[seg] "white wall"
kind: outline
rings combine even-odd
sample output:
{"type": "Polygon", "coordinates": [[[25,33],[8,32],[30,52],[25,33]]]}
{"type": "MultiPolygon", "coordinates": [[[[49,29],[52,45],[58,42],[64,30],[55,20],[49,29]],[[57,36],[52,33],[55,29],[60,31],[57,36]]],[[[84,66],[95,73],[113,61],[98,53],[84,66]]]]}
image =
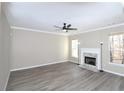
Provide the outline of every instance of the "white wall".
{"type": "Polygon", "coordinates": [[[9,55],[9,50],[10,46],[9,48],[10,44],[10,30],[9,25],[6,19],[6,15],[5,17],[3,10],[2,12],[1,8],[0,6],[0,12],[1,10],[0,15],[0,90],[5,90],[9,76],[10,70],[9,55]]]}
{"type": "MultiPolygon", "coordinates": [[[[109,49],[109,36],[111,33],[115,33],[122,32],[124,33],[124,25],[119,25],[121,26],[106,29],[102,30],[98,30],[93,32],[87,32],[85,33],[72,36],[69,37],[69,46],[70,44],[69,49],[70,49],[69,54],[69,60],[71,60],[78,63],[78,60],[75,58],[71,57],[71,40],[76,39],[78,39],[80,43],[79,49],[80,48],[100,48],[100,43],[98,42],[103,42],[102,62],[103,63],[102,66],[103,64],[103,69],[110,72],[117,73],[124,76],[124,64],[120,65],[122,66],[118,65],[110,64],[109,49]]],[[[79,62],[80,64],[80,61],[79,62]]]]}
{"type": "Polygon", "coordinates": [[[13,29],[12,47],[11,60],[11,70],[15,70],[23,68],[25,68],[33,66],[41,65],[50,63],[66,61],[68,58],[68,37],[66,36],[59,35],[55,35],[47,33],[37,32],[22,30],[13,29]]]}

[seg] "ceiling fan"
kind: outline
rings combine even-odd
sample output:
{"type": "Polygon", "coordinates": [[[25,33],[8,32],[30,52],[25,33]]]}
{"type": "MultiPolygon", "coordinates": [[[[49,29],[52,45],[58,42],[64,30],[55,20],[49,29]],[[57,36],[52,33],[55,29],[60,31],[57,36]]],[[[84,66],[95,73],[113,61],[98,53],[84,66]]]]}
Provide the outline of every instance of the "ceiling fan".
{"type": "Polygon", "coordinates": [[[60,27],[55,25],[54,27],[61,29],[63,32],[68,32],[68,30],[77,30],[77,28],[71,28],[72,25],[70,24],[67,25],[67,23],[64,23],[63,26],[64,27],[60,27]]]}

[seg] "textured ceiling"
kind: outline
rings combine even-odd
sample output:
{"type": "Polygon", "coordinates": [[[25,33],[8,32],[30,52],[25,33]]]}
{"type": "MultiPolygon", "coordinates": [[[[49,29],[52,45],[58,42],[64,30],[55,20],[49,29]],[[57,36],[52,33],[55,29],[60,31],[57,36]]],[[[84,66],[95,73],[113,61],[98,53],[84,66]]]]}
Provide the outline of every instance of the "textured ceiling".
{"type": "Polygon", "coordinates": [[[88,30],[95,29],[101,27],[117,24],[122,23],[124,22],[124,18],[123,7],[121,3],[88,3],[84,2],[80,3],[52,3],[48,2],[50,3],[4,3],[4,9],[7,16],[9,22],[11,26],[23,27],[26,28],[35,29],[43,31],[56,32],[61,33],[61,31],[55,28],[54,29],[54,25],[62,26],[64,22],[71,24],[72,24],[72,27],[74,27],[78,28],[78,31],[69,31],[69,33],[76,32],[82,32],[88,30]]]}

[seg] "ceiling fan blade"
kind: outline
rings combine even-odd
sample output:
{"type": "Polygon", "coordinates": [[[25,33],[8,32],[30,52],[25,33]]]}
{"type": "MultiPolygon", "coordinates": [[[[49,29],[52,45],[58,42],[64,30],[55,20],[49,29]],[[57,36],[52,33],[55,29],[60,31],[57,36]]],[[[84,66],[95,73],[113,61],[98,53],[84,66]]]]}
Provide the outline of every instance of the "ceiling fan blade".
{"type": "Polygon", "coordinates": [[[61,29],[63,28],[55,25],[54,26],[54,27],[61,29]]]}
{"type": "Polygon", "coordinates": [[[68,27],[67,28],[71,27],[71,24],[70,24],[66,26],[68,27]]]}
{"type": "Polygon", "coordinates": [[[67,30],[77,30],[77,28],[67,28],[67,30]]]}

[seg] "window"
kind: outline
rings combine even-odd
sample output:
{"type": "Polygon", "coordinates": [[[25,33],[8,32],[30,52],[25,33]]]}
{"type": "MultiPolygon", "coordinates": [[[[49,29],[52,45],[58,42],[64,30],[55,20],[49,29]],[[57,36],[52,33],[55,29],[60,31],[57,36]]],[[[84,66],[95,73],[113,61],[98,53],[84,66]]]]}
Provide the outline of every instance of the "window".
{"type": "Polygon", "coordinates": [[[109,36],[110,46],[110,62],[120,64],[124,64],[124,33],[122,34],[116,34],[109,36]]]}
{"type": "Polygon", "coordinates": [[[77,58],[78,56],[78,40],[72,40],[72,57],[73,57],[77,58]]]}

